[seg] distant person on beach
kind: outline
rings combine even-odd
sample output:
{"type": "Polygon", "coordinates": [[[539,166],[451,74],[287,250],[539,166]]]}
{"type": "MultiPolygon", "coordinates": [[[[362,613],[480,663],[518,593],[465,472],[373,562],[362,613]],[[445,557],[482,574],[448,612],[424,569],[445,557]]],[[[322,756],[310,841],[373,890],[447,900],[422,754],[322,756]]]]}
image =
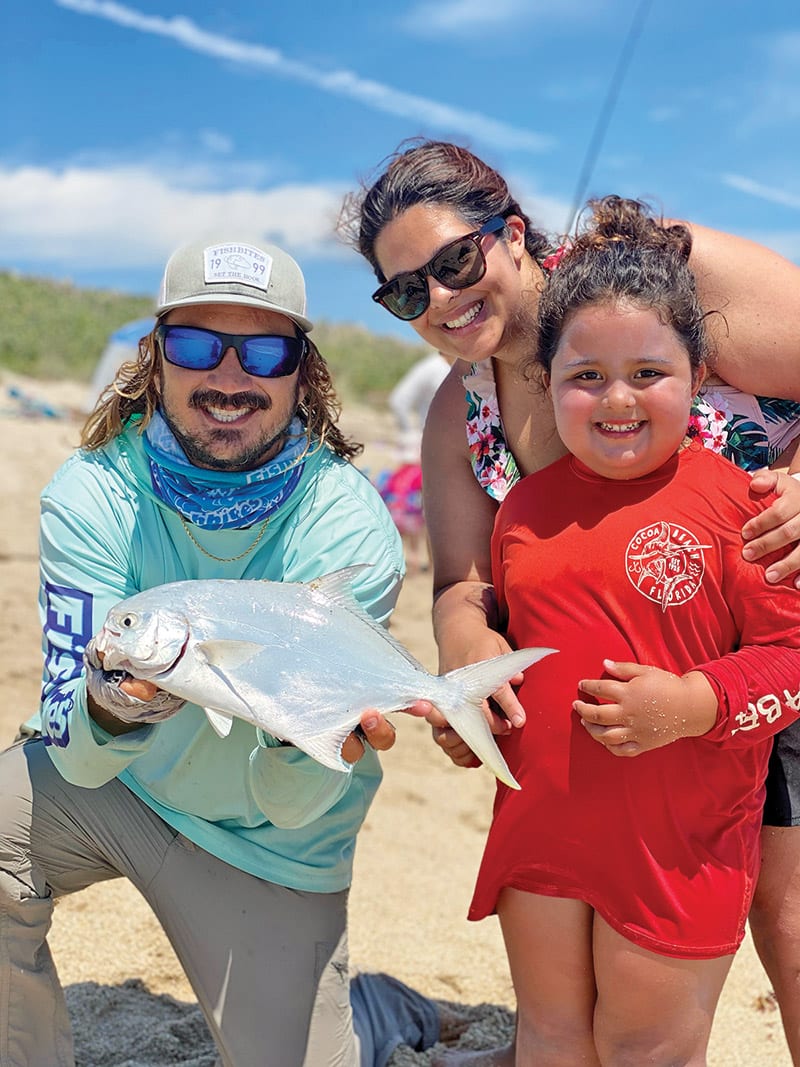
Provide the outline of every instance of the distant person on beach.
{"type": "Polygon", "coordinates": [[[500,786],[469,917],[499,915],[517,998],[516,1064],[526,1067],[616,1064],[704,1064],[715,1008],[736,949],[741,943],[760,863],[759,840],[772,735],[800,715],[800,593],[788,579],[769,585],[762,565],[742,560],[739,529],[773,501],[750,493],[750,477],[687,435],[692,399],[703,382],[708,351],[702,312],[687,261],[691,241],[685,227],[662,228],[638,202],[610,197],[592,203],[593,217],[575,239],[539,300],[538,362],[567,456],[519,481],[499,508],[492,543],[494,585],[505,631],[515,647],[549,644],[558,650],[518,690],[528,723],[499,741],[522,791],[500,786]]]}
{"type": "Polygon", "coordinates": [[[389,394],[388,403],[394,416],[397,433],[397,465],[384,476],[380,486],[382,496],[394,520],[403,540],[409,575],[428,569],[430,560],[426,534],[422,496],[421,440],[427,413],[436,391],[448,374],[452,361],[438,352],[432,352],[412,365],[389,394]]]}
{"type": "Polygon", "coordinates": [[[381,496],[401,536],[409,576],[415,575],[429,568],[429,560],[422,499],[422,470],[418,448],[401,452],[399,465],[383,473],[377,485],[381,496]]]}
{"type": "MultiPolygon", "coordinates": [[[[537,301],[564,253],[559,243],[532,224],[499,172],[464,147],[453,143],[421,140],[402,147],[389,158],[374,181],[348,198],[342,211],[341,231],[370,263],[380,284],[373,297],[395,316],[407,321],[423,341],[457,361],[431,406],[423,442],[424,506],[434,568],[434,627],[442,671],[508,651],[498,625],[489,546],[497,507],[516,481],[564,455],[547,396],[527,389],[519,370],[536,345],[537,301]]],[[[800,318],[800,267],[756,243],[691,223],[691,260],[703,308],[723,312],[708,319],[716,375],[725,382],[725,405],[712,406],[719,384],[702,389],[693,408],[692,429],[698,439],[744,468],[797,466],[796,446],[800,410],[800,350],[796,325],[800,318]]],[[[797,772],[800,724],[782,731],[774,740],[762,837],[763,860],[750,919],[754,941],[777,996],[789,1047],[800,1064],[800,987],[796,979],[800,947],[800,780],[797,772]]],[[[743,556],[752,561],[784,548],[785,555],[766,569],[767,581],[780,582],[800,569],[798,525],[800,486],[785,474],[763,469],[752,477],[752,490],[765,494],[776,487],[781,498],[745,525],[743,556]]],[[[493,696],[501,714],[485,709],[495,732],[502,734],[525,724],[525,713],[510,684],[493,696]]],[[[431,716],[436,741],[458,765],[476,766],[475,756],[441,717],[431,716]]]]}
{"type": "Polygon", "coordinates": [[[337,426],[339,407],[326,363],[310,338],[303,275],[294,260],[272,244],[234,234],[230,240],[194,242],[177,250],[166,265],[154,328],[83,427],[82,448],[61,467],[41,496],[41,605],[44,669],[40,715],[25,726],[28,737],[0,755],[0,1062],[3,1067],[69,1067],[75,1063],[66,1003],[46,941],[56,900],[99,881],[127,876],[148,901],[178,955],[226,1066],[382,1067],[399,1043],[425,1049],[441,1036],[438,1006],[387,975],[348,976],[347,903],[356,838],[382,777],[376,750],[391,748],[395,731],[383,717],[370,711],[342,748],[352,773],[330,770],[290,745],[238,721],[224,741],[215,734],[201,709],[120,672],[105,672],[93,641],[110,607],[135,592],[173,581],[217,578],[304,582],[348,566],[369,562],[353,582],[355,597],[374,620],[386,623],[398,596],[404,569],[400,538],[377,492],[350,461],[360,450],[337,426]]]}
{"type": "Polygon", "coordinates": [[[421,436],[430,405],[437,390],[448,374],[452,361],[436,350],[413,364],[393,388],[387,401],[394,416],[398,433],[402,439],[407,435],[417,434],[421,436]]]}

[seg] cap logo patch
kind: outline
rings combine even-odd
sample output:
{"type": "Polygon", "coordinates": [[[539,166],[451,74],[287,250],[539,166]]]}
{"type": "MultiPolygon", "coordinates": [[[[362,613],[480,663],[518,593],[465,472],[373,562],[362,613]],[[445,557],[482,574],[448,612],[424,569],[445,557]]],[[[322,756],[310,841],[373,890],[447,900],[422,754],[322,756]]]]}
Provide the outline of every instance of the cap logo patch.
{"type": "Polygon", "coordinates": [[[211,283],[235,282],[262,289],[265,293],[268,289],[273,261],[271,256],[256,247],[243,244],[224,244],[207,247],[204,251],[204,282],[211,283]]]}

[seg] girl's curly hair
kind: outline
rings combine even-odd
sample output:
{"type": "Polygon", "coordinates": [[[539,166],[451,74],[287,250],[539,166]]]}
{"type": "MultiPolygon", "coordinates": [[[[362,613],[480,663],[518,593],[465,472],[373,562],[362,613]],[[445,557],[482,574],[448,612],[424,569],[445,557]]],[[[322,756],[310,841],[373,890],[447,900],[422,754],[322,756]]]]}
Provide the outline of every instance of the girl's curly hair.
{"type": "Polygon", "coordinates": [[[538,350],[522,370],[532,377],[537,365],[549,371],[566,320],[570,314],[584,306],[622,300],[657,312],[663,322],[672,327],[686,349],[694,372],[709,360],[710,352],[705,326],[706,315],[699,302],[693,274],[687,263],[692,243],[690,231],[681,224],[664,225],[643,202],[614,196],[589,201],[590,218],[579,221],[578,231],[548,281],[540,298],[538,317],[538,350]]]}

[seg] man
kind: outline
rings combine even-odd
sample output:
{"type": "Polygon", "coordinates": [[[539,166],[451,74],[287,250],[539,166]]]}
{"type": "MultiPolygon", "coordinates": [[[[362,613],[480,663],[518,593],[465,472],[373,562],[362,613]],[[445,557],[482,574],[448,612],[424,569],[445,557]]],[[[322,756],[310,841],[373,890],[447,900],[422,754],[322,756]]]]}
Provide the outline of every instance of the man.
{"type": "Polygon", "coordinates": [[[427,1047],[439,1036],[436,1010],[430,1002],[385,976],[361,976],[352,988],[361,1052],[351,1022],[345,912],[355,838],[381,778],[376,750],[391,747],[394,730],[375,712],[361,718],[367,745],[351,734],[342,753],[355,765],[350,775],[327,769],[298,750],[239,721],[225,740],[216,737],[201,709],[124,675],[104,671],[92,640],[111,605],[137,591],[176,580],[213,578],[305,581],[353,564],[370,563],[353,582],[357,599],[374,618],[385,622],[395,603],[404,570],[398,535],[375,490],[348,461],[359,451],[337,428],[338,407],[326,364],[308,337],[303,274],[287,253],[255,239],[184,245],[169,258],[159,298],[155,329],[142,340],[137,361],[123,369],[84,427],[83,448],[64,464],[42,495],[40,600],[45,663],[39,731],[0,755],[0,970],[0,1067],[50,1067],[74,1064],[66,1007],[46,942],[54,899],[103,879],[126,875],[147,898],[181,960],[227,1067],[383,1064],[400,1041],[427,1047]]]}

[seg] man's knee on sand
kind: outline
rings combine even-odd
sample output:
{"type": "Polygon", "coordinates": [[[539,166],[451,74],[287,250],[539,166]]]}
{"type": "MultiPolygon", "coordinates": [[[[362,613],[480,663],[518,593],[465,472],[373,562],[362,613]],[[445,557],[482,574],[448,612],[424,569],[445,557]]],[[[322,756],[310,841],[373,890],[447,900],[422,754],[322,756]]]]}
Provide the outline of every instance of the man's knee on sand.
{"type": "Polygon", "coordinates": [[[19,743],[0,753],[0,897],[4,908],[12,908],[29,899],[50,897],[44,874],[37,871],[31,855],[31,824],[33,817],[33,792],[30,780],[28,760],[25,744],[19,743]]]}

